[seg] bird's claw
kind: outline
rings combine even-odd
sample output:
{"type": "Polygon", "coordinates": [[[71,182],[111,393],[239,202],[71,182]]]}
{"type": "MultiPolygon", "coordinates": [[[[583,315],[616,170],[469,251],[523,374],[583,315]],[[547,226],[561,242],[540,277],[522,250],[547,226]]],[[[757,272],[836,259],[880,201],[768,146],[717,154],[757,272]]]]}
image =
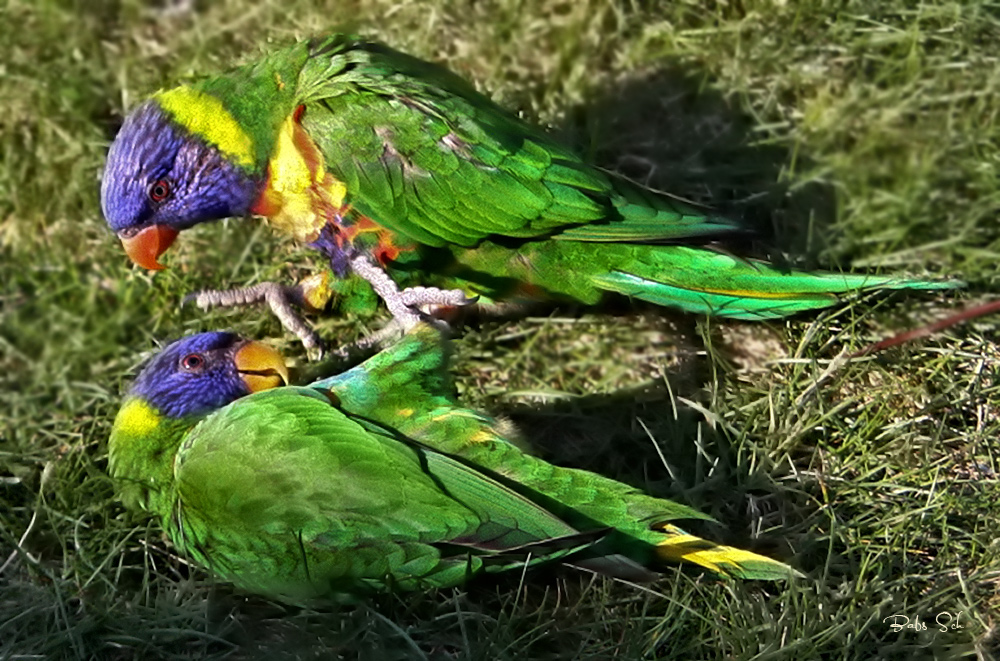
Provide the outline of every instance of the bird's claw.
{"type": "Polygon", "coordinates": [[[465,292],[459,289],[453,289],[449,290],[432,287],[417,286],[408,288],[400,292],[400,297],[404,304],[412,308],[461,307],[478,302],[478,296],[472,297],[467,296],[465,292]]]}
{"type": "Polygon", "coordinates": [[[216,307],[243,307],[256,304],[266,303],[285,329],[295,334],[305,347],[310,360],[319,360],[324,355],[324,346],[322,340],[294,308],[303,304],[304,295],[301,285],[285,285],[274,282],[264,282],[249,287],[226,290],[203,290],[187,296],[183,299],[183,304],[193,303],[200,309],[206,311],[216,307]]]}
{"type": "Polygon", "coordinates": [[[449,290],[431,287],[413,287],[401,291],[396,283],[378,266],[365,255],[359,254],[352,258],[351,265],[355,273],[370,283],[376,293],[384,302],[403,332],[408,331],[419,322],[426,320],[432,323],[447,325],[443,320],[430,318],[430,312],[425,312],[422,308],[450,307],[467,305],[475,302],[477,298],[470,298],[462,291],[457,289],[449,290]]]}

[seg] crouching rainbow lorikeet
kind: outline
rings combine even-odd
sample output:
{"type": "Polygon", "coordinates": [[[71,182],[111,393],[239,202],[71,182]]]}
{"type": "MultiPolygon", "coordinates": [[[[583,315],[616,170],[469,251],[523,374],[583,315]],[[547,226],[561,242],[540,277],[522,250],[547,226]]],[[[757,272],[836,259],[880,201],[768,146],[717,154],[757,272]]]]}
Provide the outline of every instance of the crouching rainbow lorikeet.
{"type": "Polygon", "coordinates": [[[763,556],[691,536],[673,524],[677,519],[709,519],[695,510],[587,471],[557,467],[524,453],[501,435],[502,426],[486,415],[460,407],[441,392],[445,380],[433,330],[420,324],[403,342],[352,371],[307,387],[288,386],[284,363],[277,352],[229,333],[203,333],[176,341],[151,360],[136,379],[116,419],[109,443],[109,467],[126,507],[157,515],[178,551],[247,591],[294,603],[379,590],[454,586],[481,572],[497,572],[556,561],[631,580],[651,580],[670,561],[694,562],[724,576],[775,580],[798,575],[791,567],[763,556]],[[399,401],[406,392],[419,394],[412,403],[399,401]]]}
{"type": "MultiPolygon", "coordinates": [[[[152,270],[180,231],[206,221],[249,214],[266,217],[275,227],[323,251],[337,276],[354,274],[370,281],[396,318],[412,326],[415,305],[463,303],[477,295],[482,303],[562,300],[594,304],[608,291],[690,311],[743,319],[775,318],[835,304],[840,294],[866,289],[938,289],[958,284],[897,277],[781,270],[761,261],[739,259],[696,245],[739,230],[737,223],[675,197],[643,187],[591,165],[538,128],[505,111],[448,70],[378,44],[339,34],[286,47],[229,73],[155,94],[130,113],[111,147],[102,184],[103,213],[134,262],[152,270]],[[447,289],[397,291],[396,281],[447,289]]],[[[266,297],[287,326],[293,316],[281,291],[271,288],[266,297]]],[[[206,304],[247,299],[206,296],[206,304]]],[[[252,294],[265,298],[263,287],[252,294]]]]}

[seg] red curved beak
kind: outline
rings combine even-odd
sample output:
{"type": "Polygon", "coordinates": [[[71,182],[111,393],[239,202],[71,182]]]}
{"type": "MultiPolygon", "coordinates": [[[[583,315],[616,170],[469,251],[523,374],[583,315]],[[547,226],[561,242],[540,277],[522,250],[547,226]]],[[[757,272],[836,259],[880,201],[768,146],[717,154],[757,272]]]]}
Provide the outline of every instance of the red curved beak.
{"type": "Polygon", "coordinates": [[[158,262],[158,257],[164,253],[177,238],[178,230],[162,225],[152,225],[131,236],[118,235],[126,253],[133,263],[149,270],[161,270],[166,267],[158,262]]]}

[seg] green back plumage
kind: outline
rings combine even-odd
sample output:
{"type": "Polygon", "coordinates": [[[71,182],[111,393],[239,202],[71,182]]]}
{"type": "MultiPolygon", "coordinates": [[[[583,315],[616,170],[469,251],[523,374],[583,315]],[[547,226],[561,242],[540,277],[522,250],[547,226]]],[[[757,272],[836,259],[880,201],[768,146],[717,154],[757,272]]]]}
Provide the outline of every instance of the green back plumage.
{"type": "Polygon", "coordinates": [[[428,324],[418,324],[398,341],[356,367],[328,378],[315,381],[311,387],[332,393],[344,409],[395,428],[407,421],[409,411],[418,412],[455,404],[454,389],[448,366],[450,358],[449,344],[441,331],[428,324]]]}
{"type": "Polygon", "coordinates": [[[680,200],[626,183],[588,164],[539,129],[530,126],[499,107],[449,71],[384,46],[337,35],[317,45],[300,78],[300,100],[307,105],[302,124],[324,152],[329,169],[346,184],[354,207],[380,224],[429,246],[471,246],[490,235],[524,238],[556,236],[583,241],[645,240],[679,238],[734,229],[732,222],[709,215],[680,200]]]}

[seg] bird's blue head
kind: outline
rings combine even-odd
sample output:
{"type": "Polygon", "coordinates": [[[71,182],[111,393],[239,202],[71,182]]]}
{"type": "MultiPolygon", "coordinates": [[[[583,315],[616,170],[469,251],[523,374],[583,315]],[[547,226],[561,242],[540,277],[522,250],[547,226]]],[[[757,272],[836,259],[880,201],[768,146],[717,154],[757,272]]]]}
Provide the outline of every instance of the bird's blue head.
{"type": "Polygon", "coordinates": [[[132,261],[148,269],[164,268],[156,260],[173,242],[180,231],[203,222],[246,214],[257,197],[261,186],[260,177],[254,175],[250,141],[218,102],[203,101],[206,96],[180,87],[187,92],[165,92],[141,104],[127,117],[109,151],[101,186],[102,208],[109,226],[116,232],[132,261]]]}
{"type": "Polygon", "coordinates": [[[277,351],[261,343],[244,339],[235,334],[226,332],[207,332],[183,338],[169,345],[147,363],[128,392],[161,415],[174,419],[204,415],[253,392],[286,385],[288,381],[288,372],[283,359],[277,351]]]}

